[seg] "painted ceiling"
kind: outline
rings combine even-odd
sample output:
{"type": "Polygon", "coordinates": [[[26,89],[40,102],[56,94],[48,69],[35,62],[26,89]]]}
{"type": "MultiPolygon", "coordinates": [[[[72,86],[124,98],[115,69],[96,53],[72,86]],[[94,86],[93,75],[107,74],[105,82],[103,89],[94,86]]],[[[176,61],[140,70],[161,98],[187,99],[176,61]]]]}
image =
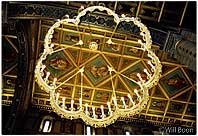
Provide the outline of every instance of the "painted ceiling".
{"type": "MultiPolygon", "coordinates": [[[[70,48],[68,48],[49,56],[45,62],[48,71],[51,71],[50,78],[58,77],[58,83],[65,80],[76,72],[78,67],[86,65],[85,69],[83,89],[83,98],[87,103],[99,106],[102,104],[105,105],[107,101],[111,101],[112,89],[111,80],[108,74],[106,65],[109,65],[121,73],[135,79],[135,76],[139,71],[144,78],[143,68],[146,68],[149,72],[148,58],[146,53],[136,48],[141,46],[137,42],[137,37],[124,33],[117,32],[113,37],[113,39],[118,45],[109,45],[104,43],[112,33],[111,29],[93,26],[92,24],[83,23],[78,29],[73,25],[62,25],[60,28],[56,29],[52,41],[57,49],[65,46],[63,45],[70,45],[70,48]],[[99,50],[103,52],[102,54],[97,52],[90,51],[88,47],[89,43],[95,41],[99,46],[99,50]],[[85,43],[81,46],[71,46],[79,40],[79,35],[85,43]]],[[[152,48],[163,64],[162,75],[159,82],[156,86],[149,90],[150,99],[145,109],[140,113],[130,118],[138,119],[167,124],[172,123],[177,123],[186,126],[195,126],[196,122],[196,78],[195,73],[188,69],[186,66],[178,64],[170,55],[160,50],[158,45],[153,44],[152,48]]],[[[2,43],[3,53],[3,87],[2,100],[3,104],[11,104],[13,99],[15,82],[17,71],[17,44],[15,36],[3,35],[2,43]],[[7,56],[9,53],[12,57],[7,56]]],[[[66,97],[66,103],[73,99],[77,101],[79,99],[80,87],[80,79],[79,75],[77,75],[63,85],[58,91],[60,95],[66,97]]],[[[42,109],[51,110],[50,106],[49,95],[45,91],[41,90],[35,81],[33,83],[32,105],[42,109]]],[[[134,83],[121,76],[113,75],[113,79],[115,86],[117,97],[127,96],[127,93],[137,87],[134,83]]],[[[38,47],[36,56],[38,58],[43,49],[44,38],[47,31],[54,22],[52,21],[40,21],[39,22],[38,41],[36,45],[38,47]]]]}

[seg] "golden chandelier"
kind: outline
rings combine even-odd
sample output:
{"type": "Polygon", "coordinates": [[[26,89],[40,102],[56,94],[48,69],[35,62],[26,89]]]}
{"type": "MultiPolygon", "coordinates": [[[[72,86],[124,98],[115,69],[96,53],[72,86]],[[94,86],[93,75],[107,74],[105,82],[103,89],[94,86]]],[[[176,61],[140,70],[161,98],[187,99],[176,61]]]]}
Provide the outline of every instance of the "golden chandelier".
{"type": "MultiPolygon", "coordinates": [[[[162,66],[158,58],[155,54],[151,49],[152,42],[150,33],[146,26],[137,18],[131,17],[127,17],[124,15],[120,16],[115,13],[110,9],[103,6],[92,6],[84,9],[80,12],[75,19],[70,19],[67,15],[67,18],[58,21],[53,25],[49,29],[45,37],[44,44],[44,51],[40,57],[37,63],[35,70],[35,78],[40,88],[50,94],[50,103],[53,110],[62,117],[70,119],[75,119],[80,118],[88,125],[95,127],[105,127],[113,123],[120,117],[128,117],[138,113],[144,109],[148,101],[149,97],[148,90],[158,83],[161,73],[162,66]],[[51,39],[53,38],[54,30],[59,27],[63,24],[67,24],[72,23],[77,26],[78,26],[81,21],[81,18],[87,14],[87,12],[92,12],[96,10],[106,11],[108,15],[113,16],[116,26],[121,22],[133,22],[140,30],[140,35],[142,36],[142,40],[138,40],[138,42],[142,47],[138,49],[145,51],[150,59],[151,60],[147,62],[151,69],[150,72],[145,69],[143,70],[147,77],[145,81],[138,72],[136,76],[140,80],[136,81],[131,78],[116,70],[112,67],[108,65],[106,66],[108,70],[109,78],[111,79],[112,91],[112,97],[111,101],[107,101],[105,105],[100,105],[100,113],[96,112],[96,108],[94,105],[90,105],[84,101],[82,96],[83,92],[83,77],[85,65],[81,67],[78,67],[78,71],[62,82],[58,82],[57,78],[49,79],[50,74],[49,70],[46,70],[46,67],[43,63],[48,56],[52,55],[52,54],[71,47],[71,44],[60,49],[54,48],[54,44],[53,44],[51,39]],[[66,97],[60,97],[60,93],[55,91],[62,86],[76,75],[80,75],[80,97],[77,102],[72,99],[68,106],[66,106],[66,97]],[[113,73],[121,76],[137,84],[139,87],[133,91],[130,91],[126,97],[121,97],[122,106],[118,106],[118,100],[116,96],[116,91],[113,80],[112,75],[113,73]],[[130,104],[126,104],[125,99],[128,99],[130,104]],[[73,107],[76,103],[77,108],[73,107]]],[[[102,51],[99,51],[97,42],[89,42],[89,49],[91,52],[102,53],[102,51]]],[[[79,45],[83,45],[84,41],[80,38],[79,38],[78,42],[72,46],[79,45]]],[[[112,40],[112,35],[106,42],[106,44],[116,44],[112,40]]],[[[114,31],[115,32],[116,27],[114,31]]]]}

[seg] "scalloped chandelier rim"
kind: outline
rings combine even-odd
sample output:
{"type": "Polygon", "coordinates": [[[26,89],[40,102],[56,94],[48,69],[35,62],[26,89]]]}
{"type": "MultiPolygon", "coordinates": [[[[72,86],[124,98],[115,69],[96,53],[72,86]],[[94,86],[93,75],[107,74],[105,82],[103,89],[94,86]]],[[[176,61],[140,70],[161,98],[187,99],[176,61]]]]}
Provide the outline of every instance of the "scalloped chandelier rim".
{"type": "MultiPolygon", "coordinates": [[[[137,18],[131,17],[127,17],[124,15],[119,16],[110,9],[106,7],[102,6],[92,6],[84,9],[82,6],[81,10],[75,19],[71,19],[67,15],[65,19],[59,20],[51,26],[46,35],[44,41],[44,50],[40,57],[37,63],[35,70],[35,79],[41,89],[45,91],[50,94],[50,103],[52,108],[56,113],[62,117],[70,119],[75,119],[80,118],[88,125],[95,127],[105,127],[113,123],[120,117],[128,117],[136,114],[143,110],[147,103],[149,99],[149,95],[148,90],[157,84],[161,75],[162,67],[161,63],[155,53],[151,50],[151,46],[152,42],[150,33],[146,26],[137,18]],[[130,78],[123,74],[119,73],[112,67],[108,65],[107,66],[108,73],[111,80],[112,86],[112,102],[107,102],[106,106],[108,111],[107,114],[104,110],[104,106],[102,104],[100,107],[101,114],[97,114],[93,105],[83,104],[83,99],[82,95],[83,91],[83,77],[85,66],[78,68],[78,71],[67,79],[59,84],[57,84],[57,78],[54,78],[51,82],[49,78],[51,72],[43,72],[46,67],[43,63],[44,60],[46,60],[47,56],[70,47],[68,46],[60,50],[55,50],[52,40],[55,28],[58,28],[62,24],[74,23],[78,27],[81,17],[85,16],[88,12],[92,12],[96,10],[96,9],[100,11],[106,11],[108,15],[113,16],[116,26],[121,22],[132,22],[140,28],[140,34],[143,40],[138,40],[138,42],[141,46],[140,50],[146,51],[148,56],[152,60],[147,62],[150,66],[151,70],[150,74],[145,68],[144,73],[148,76],[146,81],[142,79],[141,74],[136,74],[140,81],[136,81],[130,78]],[[71,100],[71,104],[69,108],[66,107],[65,102],[65,97],[62,98],[62,105],[60,105],[59,100],[60,94],[56,92],[56,88],[57,89],[63,85],[77,74],[81,75],[80,76],[80,92],[79,105],[77,109],[74,108],[74,100],[71,100]],[[114,85],[113,79],[112,77],[113,73],[120,74],[122,77],[132,81],[138,85],[139,89],[134,89],[135,98],[129,93],[127,97],[131,105],[127,105],[125,102],[125,98],[121,96],[121,100],[123,104],[123,108],[119,107],[117,102],[116,91],[114,85]]],[[[99,45],[95,42],[90,42],[89,47],[90,51],[97,51],[99,45]]],[[[85,42],[79,37],[79,41],[71,46],[82,46],[85,42]]],[[[111,36],[106,42],[108,44],[116,44],[112,40],[112,36],[115,31],[115,28],[111,36]]]]}

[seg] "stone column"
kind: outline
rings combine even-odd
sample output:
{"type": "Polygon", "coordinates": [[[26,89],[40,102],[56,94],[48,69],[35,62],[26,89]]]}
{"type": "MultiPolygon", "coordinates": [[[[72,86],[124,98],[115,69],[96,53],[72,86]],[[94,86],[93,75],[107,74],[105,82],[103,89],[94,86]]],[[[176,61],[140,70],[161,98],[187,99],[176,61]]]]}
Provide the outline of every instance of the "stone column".
{"type": "Polygon", "coordinates": [[[16,21],[16,30],[18,43],[19,47],[18,46],[19,51],[18,62],[18,70],[15,88],[13,103],[11,107],[11,111],[9,117],[9,118],[6,124],[5,130],[3,130],[3,134],[22,134],[23,132],[21,131],[24,125],[25,118],[24,117],[28,108],[31,99],[32,91],[32,81],[33,81],[35,57],[34,53],[35,53],[33,48],[36,48],[31,45],[31,24],[30,20],[18,20],[20,21],[16,21]]]}

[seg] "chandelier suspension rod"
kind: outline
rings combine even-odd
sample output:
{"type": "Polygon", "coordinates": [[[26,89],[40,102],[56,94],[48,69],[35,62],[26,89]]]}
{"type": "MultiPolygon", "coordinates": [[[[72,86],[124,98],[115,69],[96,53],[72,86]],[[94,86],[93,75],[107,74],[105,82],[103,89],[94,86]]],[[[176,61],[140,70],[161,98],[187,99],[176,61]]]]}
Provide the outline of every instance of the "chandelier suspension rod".
{"type": "Polygon", "coordinates": [[[113,91],[113,95],[116,99],[115,87],[113,83],[112,74],[113,69],[109,66],[108,67],[109,72],[111,80],[111,82],[113,91]]]}
{"type": "Polygon", "coordinates": [[[119,23],[120,22],[116,23],[116,25],[110,37],[111,40],[116,30],[119,23]]]}
{"type": "Polygon", "coordinates": [[[76,75],[80,72],[80,70],[78,71],[73,75],[63,82],[56,87],[54,88],[56,89],[63,85],[64,84],[76,75]]]}
{"type": "Polygon", "coordinates": [[[131,81],[137,84],[138,84],[137,81],[134,80],[120,73],[120,75],[121,75],[131,81]]]}
{"type": "Polygon", "coordinates": [[[81,92],[80,104],[80,108],[82,108],[82,101],[83,97],[82,99],[83,91],[83,77],[84,67],[80,69],[82,70],[80,71],[81,73],[81,90],[80,94],[81,92]]]}
{"type": "Polygon", "coordinates": [[[51,52],[54,53],[55,53],[68,48],[71,47],[72,47],[79,44],[79,41],[78,43],[68,46],[69,45],[64,45],[64,48],[58,49],[54,51],[51,52]]]}

